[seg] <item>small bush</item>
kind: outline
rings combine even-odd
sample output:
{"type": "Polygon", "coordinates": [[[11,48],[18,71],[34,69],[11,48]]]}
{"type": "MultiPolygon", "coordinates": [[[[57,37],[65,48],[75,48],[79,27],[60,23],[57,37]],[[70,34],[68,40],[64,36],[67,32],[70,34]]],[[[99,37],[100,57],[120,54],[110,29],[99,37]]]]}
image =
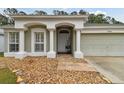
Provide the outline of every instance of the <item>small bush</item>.
{"type": "Polygon", "coordinates": [[[2,52],[0,52],[0,57],[4,57],[4,53],[2,52]]]}

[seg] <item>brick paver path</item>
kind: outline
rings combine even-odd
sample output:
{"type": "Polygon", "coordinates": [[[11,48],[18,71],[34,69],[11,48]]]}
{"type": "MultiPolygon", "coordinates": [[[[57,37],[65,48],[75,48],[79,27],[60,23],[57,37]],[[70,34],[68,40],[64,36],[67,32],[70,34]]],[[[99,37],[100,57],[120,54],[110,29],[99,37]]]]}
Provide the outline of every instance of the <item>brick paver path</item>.
{"type": "Polygon", "coordinates": [[[5,62],[0,62],[0,69],[5,68],[6,68],[6,66],[5,62]]]}
{"type": "Polygon", "coordinates": [[[60,70],[68,70],[81,71],[96,71],[94,67],[91,67],[91,65],[89,65],[86,61],[82,59],[77,59],[72,57],[74,56],[66,54],[62,54],[57,56],[58,61],[58,65],[57,69],[60,70]]]}

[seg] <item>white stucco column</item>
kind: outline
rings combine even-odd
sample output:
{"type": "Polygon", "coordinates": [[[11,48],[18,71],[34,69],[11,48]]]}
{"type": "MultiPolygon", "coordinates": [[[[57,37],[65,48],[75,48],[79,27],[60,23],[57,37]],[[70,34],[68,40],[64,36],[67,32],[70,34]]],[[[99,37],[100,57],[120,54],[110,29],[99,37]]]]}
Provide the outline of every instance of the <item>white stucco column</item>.
{"type": "Polygon", "coordinates": [[[20,31],[19,38],[19,52],[24,52],[24,31],[20,31]]]}
{"type": "Polygon", "coordinates": [[[77,58],[83,58],[83,54],[80,49],[81,36],[81,30],[76,30],[76,51],[74,53],[74,57],[77,58]]]}
{"type": "Polygon", "coordinates": [[[48,53],[47,54],[47,58],[55,58],[56,56],[56,52],[54,50],[54,29],[51,29],[49,30],[50,34],[50,41],[49,39],[50,43],[50,49],[48,53]]]}
{"type": "Polygon", "coordinates": [[[19,32],[19,51],[15,57],[16,58],[22,59],[23,58],[27,55],[26,54],[24,50],[24,42],[25,44],[24,31],[22,30],[20,31],[19,32]]]}

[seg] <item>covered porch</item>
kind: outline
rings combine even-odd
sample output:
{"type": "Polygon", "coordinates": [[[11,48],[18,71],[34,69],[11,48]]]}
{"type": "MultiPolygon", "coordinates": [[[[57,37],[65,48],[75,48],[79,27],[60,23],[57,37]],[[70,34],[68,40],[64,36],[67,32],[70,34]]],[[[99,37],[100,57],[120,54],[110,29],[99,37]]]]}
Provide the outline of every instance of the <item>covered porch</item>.
{"type": "MultiPolygon", "coordinates": [[[[35,21],[29,21],[28,17],[26,20],[28,19],[28,21],[24,21],[24,24],[23,22],[19,20],[19,21],[20,22],[16,21],[17,22],[15,26],[14,28],[8,29],[4,29],[6,39],[5,40],[7,47],[4,54],[7,57],[13,57],[22,59],[23,58],[27,56],[47,56],[47,58],[56,58],[56,55],[59,54],[71,54],[76,58],[83,58],[83,54],[81,50],[80,49],[81,32],[83,28],[83,24],[78,20],[83,17],[76,17],[73,21],[72,18],[74,17],[69,17],[64,16],[66,17],[58,17],[58,19],[54,18],[50,20],[51,16],[48,21],[45,16],[43,20],[42,17],[37,17],[35,17],[35,20],[35,21]],[[40,18],[40,22],[38,21],[36,21],[36,19],[38,19],[40,18]],[[19,24],[18,26],[17,24],[18,22],[19,24]],[[46,23],[44,22],[49,21],[46,23]],[[22,29],[21,27],[22,25],[22,29]],[[64,18],[64,21],[63,19],[64,18]]],[[[17,20],[19,18],[13,17],[17,20]]],[[[33,18],[32,15],[31,18],[33,18]]]]}

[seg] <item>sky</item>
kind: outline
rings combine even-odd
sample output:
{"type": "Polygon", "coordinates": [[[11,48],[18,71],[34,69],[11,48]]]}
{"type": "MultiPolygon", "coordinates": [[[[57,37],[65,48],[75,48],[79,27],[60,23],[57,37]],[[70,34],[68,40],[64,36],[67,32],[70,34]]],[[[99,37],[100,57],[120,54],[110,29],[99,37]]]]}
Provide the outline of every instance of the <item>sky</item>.
{"type": "MultiPolygon", "coordinates": [[[[102,13],[108,16],[114,17],[115,19],[119,21],[124,22],[124,8],[16,8],[20,11],[23,11],[27,13],[33,13],[33,11],[37,10],[41,10],[45,11],[49,14],[52,14],[53,10],[57,10],[55,9],[60,10],[62,10],[70,13],[70,12],[74,11],[78,11],[82,9],[88,11],[89,13],[93,13],[97,14],[102,13]]],[[[0,8],[0,13],[2,13],[4,9],[5,8],[0,8]]]]}

